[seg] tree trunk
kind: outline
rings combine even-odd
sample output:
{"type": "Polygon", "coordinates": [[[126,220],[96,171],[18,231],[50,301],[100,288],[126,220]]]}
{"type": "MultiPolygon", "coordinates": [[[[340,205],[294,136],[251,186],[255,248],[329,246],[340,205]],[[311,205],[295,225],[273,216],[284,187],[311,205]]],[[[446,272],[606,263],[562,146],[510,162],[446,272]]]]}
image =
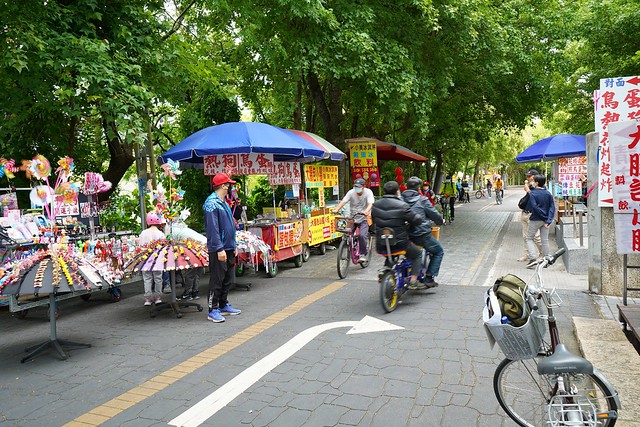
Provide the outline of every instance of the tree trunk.
{"type": "MultiPolygon", "coordinates": [[[[110,157],[108,168],[102,175],[105,180],[111,182],[112,188],[106,192],[99,194],[99,201],[106,201],[115,190],[124,175],[128,169],[134,162],[135,158],[131,144],[125,143],[120,140],[117,128],[114,122],[108,122],[103,118],[103,127],[107,141],[110,157]],[[108,129],[112,130],[114,137],[112,138],[107,137],[109,134],[108,129]]],[[[155,161],[153,158],[151,161],[155,161]]]]}

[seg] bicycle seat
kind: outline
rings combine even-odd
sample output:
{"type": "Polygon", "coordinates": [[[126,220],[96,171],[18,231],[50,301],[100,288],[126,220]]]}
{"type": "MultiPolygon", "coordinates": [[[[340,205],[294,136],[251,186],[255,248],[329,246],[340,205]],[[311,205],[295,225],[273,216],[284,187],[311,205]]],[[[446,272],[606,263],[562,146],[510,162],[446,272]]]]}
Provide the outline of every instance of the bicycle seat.
{"type": "Polygon", "coordinates": [[[562,373],[572,373],[593,374],[593,365],[585,359],[570,352],[564,344],[558,344],[553,354],[543,359],[538,365],[538,373],[544,375],[562,373]]]}

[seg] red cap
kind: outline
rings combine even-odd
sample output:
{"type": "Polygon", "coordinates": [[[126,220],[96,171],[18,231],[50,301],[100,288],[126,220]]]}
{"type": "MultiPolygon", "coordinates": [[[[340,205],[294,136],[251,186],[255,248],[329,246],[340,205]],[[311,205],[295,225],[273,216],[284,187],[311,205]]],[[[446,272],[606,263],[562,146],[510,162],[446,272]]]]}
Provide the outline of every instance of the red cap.
{"type": "Polygon", "coordinates": [[[218,173],[213,177],[212,182],[214,187],[217,186],[221,185],[225,183],[235,184],[237,182],[232,180],[226,174],[222,173],[218,173]]]}

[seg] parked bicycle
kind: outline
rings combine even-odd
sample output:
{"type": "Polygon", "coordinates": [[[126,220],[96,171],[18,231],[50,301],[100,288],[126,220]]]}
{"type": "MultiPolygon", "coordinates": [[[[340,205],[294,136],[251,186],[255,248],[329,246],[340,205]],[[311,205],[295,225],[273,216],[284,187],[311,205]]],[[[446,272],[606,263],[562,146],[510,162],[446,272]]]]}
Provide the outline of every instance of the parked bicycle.
{"type": "Polygon", "coordinates": [[[507,357],[497,367],[493,381],[494,391],[500,405],[511,419],[521,426],[531,427],[548,426],[614,426],[620,402],[617,392],[607,380],[589,361],[570,352],[560,339],[553,308],[560,306],[562,302],[554,289],[545,289],[541,274],[542,269],[553,264],[566,249],[562,248],[552,256],[545,256],[534,272],[535,284],[527,284],[523,296],[524,305],[530,310],[527,322],[518,328],[508,324],[485,324],[507,357]],[[546,309],[546,313],[539,309],[539,304],[546,309]],[[547,326],[549,341],[545,341],[547,326]]]}
{"type": "Polygon", "coordinates": [[[351,217],[338,217],[336,220],[336,226],[337,230],[343,233],[337,252],[337,269],[339,277],[343,279],[347,277],[349,265],[351,263],[362,266],[360,268],[367,268],[370,262],[372,246],[374,237],[370,234],[367,237],[367,250],[366,261],[359,262],[361,252],[359,238],[360,227],[354,227],[354,219],[351,217]]]}
{"type": "MultiPolygon", "coordinates": [[[[406,251],[403,250],[395,252],[390,251],[393,245],[394,237],[390,229],[383,229],[380,239],[384,240],[387,254],[384,266],[379,272],[378,279],[380,286],[380,296],[383,308],[388,313],[395,310],[402,295],[410,289],[409,287],[411,272],[411,263],[406,257],[406,251]]],[[[416,290],[431,288],[428,286],[424,285],[429,258],[428,254],[423,248],[421,259],[421,266],[417,276],[418,283],[422,285],[415,288],[416,290]]]]}
{"type": "Polygon", "coordinates": [[[488,194],[486,189],[484,188],[479,188],[475,193],[475,197],[478,199],[485,197],[488,197],[488,194]]]}

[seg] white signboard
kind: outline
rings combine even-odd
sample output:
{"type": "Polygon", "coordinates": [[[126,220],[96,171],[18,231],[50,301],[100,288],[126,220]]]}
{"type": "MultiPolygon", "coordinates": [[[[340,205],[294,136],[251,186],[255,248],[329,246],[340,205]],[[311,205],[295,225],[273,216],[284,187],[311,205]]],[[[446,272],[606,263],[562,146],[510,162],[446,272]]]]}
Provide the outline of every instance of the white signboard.
{"type": "Polygon", "coordinates": [[[204,175],[214,175],[218,173],[225,173],[229,175],[271,175],[274,171],[274,162],[272,154],[254,153],[244,153],[240,154],[226,154],[205,156],[203,160],[204,166],[204,175]]]}
{"type": "Polygon", "coordinates": [[[269,177],[270,185],[283,185],[302,184],[300,164],[295,162],[274,162],[274,172],[269,177]]]}
{"type": "Polygon", "coordinates": [[[616,122],[640,119],[640,76],[600,79],[600,88],[595,99],[595,129],[599,134],[599,198],[598,205],[612,207],[613,203],[613,183],[611,175],[611,159],[609,135],[609,125],[616,122]]]}
{"type": "Polygon", "coordinates": [[[640,122],[634,121],[624,121],[612,123],[608,126],[609,135],[610,158],[614,216],[617,250],[618,254],[640,253],[640,222],[639,218],[640,206],[640,122]]]}

